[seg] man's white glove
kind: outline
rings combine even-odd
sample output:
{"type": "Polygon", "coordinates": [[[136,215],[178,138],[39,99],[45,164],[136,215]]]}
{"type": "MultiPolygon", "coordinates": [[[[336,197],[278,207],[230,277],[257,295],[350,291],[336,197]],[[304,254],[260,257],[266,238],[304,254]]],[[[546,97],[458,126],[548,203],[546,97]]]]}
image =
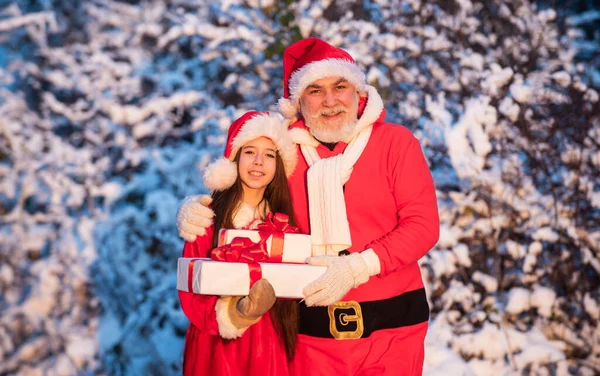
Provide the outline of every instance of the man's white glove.
{"type": "Polygon", "coordinates": [[[210,227],[213,222],[214,212],[209,208],[212,198],[206,194],[201,196],[188,196],[182,201],[177,214],[177,226],[180,236],[188,242],[193,242],[196,240],[196,236],[201,236],[206,234],[206,228],[210,227]]]}
{"type": "Polygon", "coordinates": [[[315,256],[307,259],[307,263],[311,265],[324,266],[328,266],[327,270],[320,278],[306,286],[303,290],[306,306],[327,306],[338,302],[347,294],[349,290],[366,282],[373,275],[379,274],[380,270],[380,262],[378,257],[371,248],[360,253],[353,253],[349,255],[339,256],[315,256]]]}

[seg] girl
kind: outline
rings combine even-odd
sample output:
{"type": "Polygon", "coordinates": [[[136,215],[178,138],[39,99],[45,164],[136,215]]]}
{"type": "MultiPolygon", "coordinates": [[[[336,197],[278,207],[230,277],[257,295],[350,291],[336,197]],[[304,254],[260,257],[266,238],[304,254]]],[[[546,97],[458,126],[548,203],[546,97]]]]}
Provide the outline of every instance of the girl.
{"type": "MultiPolygon", "coordinates": [[[[202,295],[179,291],[182,308],[191,323],[186,334],[183,368],[183,375],[288,375],[288,363],[293,357],[298,330],[297,303],[292,300],[276,300],[273,288],[266,279],[256,282],[246,297],[216,296],[202,295]]],[[[282,118],[268,113],[248,112],[230,125],[224,157],[209,165],[204,176],[205,186],[213,191],[212,208],[215,214],[214,225],[206,229],[205,235],[197,237],[194,242],[185,242],[183,257],[209,257],[211,249],[217,246],[218,231],[222,228],[255,229],[263,220],[269,211],[288,214],[291,225],[295,224],[287,177],[294,169],[297,156],[296,148],[287,134],[287,128],[282,118]]]]}

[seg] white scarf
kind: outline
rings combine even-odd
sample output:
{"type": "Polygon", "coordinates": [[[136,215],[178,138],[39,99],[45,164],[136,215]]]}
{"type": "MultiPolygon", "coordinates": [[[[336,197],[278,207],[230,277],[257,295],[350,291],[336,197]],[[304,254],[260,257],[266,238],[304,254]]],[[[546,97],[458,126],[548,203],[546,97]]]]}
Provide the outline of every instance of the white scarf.
{"type": "Polygon", "coordinates": [[[309,167],[307,179],[312,249],[312,256],[325,255],[337,255],[341,251],[349,248],[352,244],[343,191],[343,186],[350,178],[354,165],[364,150],[372,132],[372,123],[377,120],[383,108],[383,103],[375,88],[367,85],[368,101],[362,116],[358,121],[352,134],[346,141],[348,145],[342,154],[328,158],[322,159],[318,154],[316,148],[319,144],[317,140],[304,129],[292,129],[292,138],[300,145],[302,153],[309,167]]]}

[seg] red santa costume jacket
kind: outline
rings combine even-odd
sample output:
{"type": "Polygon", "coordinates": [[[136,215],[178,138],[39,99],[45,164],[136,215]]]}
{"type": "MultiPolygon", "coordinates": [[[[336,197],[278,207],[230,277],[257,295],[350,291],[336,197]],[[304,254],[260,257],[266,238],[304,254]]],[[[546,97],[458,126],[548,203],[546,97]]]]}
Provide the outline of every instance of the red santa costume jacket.
{"type": "MultiPolygon", "coordinates": [[[[439,219],[434,184],[419,143],[409,130],[402,126],[385,122],[385,111],[378,93],[372,87],[368,95],[375,100],[362,100],[358,112],[372,120],[372,133],[344,188],[344,196],[352,243],[349,252],[360,252],[371,247],[380,259],[381,273],[370,278],[368,282],[350,290],[342,300],[364,302],[382,300],[419,290],[424,287],[418,262],[435,244],[439,236],[439,219]]],[[[372,333],[370,337],[351,340],[338,340],[300,334],[296,357],[293,363],[293,374],[354,374],[345,366],[333,366],[348,359],[348,363],[357,363],[356,370],[369,361],[368,351],[373,351],[377,344],[372,333]],[[306,364],[309,359],[318,363],[306,364]]],[[[396,353],[395,365],[402,365],[394,374],[410,375],[421,374],[423,361],[423,342],[427,327],[427,318],[423,322],[398,328],[374,331],[381,336],[384,331],[392,335],[384,341],[379,341],[380,345],[386,347],[381,354],[389,350],[396,353]]],[[[298,163],[294,173],[289,180],[298,227],[305,233],[310,233],[310,228],[307,186],[307,164],[299,148],[298,163]]],[[[316,148],[320,157],[325,158],[341,154],[348,144],[340,141],[332,151],[320,143],[316,148]]],[[[372,356],[374,374],[390,374],[383,365],[387,357],[372,356]]],[[[302,119],[290,127],[306,129],[302,119]]],[[[419,299],[425,299],[425,314],[427,317],[426,298],[424,292],[419,299]]]]}
{"type": "MultiPolygon", "coordinates": [[[[183,375],[239,376],[288,375],[289,371],[284,345],[275,329],[269,313],[265,314],[259,321],[245,330],[236,329],[227,316],[227,307],[230,297],[223,297],[195,294],[179,290],[179,297],[183,311],[191,323],[187,331],[184,350],[183,375]],[[222,337],[225,332],[227,336],[241,336],[234,339],[226,339],[222,337]]],[[[182,257],[209,257],[209,252],[212,248],[213,227],[211,225],[204,236],[197,236],[195,242],[185,242],[182,257]]],[[[249,228],[248,221],[241,217],[248,214],[248,207],[239,210],[234,221],[234,228],[249,228]]]]}

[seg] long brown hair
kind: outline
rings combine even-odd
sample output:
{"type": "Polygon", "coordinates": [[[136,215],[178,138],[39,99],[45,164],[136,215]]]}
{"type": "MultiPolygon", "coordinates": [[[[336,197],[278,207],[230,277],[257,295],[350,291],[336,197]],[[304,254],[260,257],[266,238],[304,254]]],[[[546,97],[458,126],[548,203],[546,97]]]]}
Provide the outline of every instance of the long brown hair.
{"type": "MultiPolygon", "coordinates": [[[[263,199],[268,205],[257,205],[264,210],[260,214],[263,219],[267,216],[267,206],[271,212],[287,214],[291,225],[296,224],[291,195],[282,159],[278,151],[276,155],[276,168],[274,178],[267,186],[264,193],[263,199]]],[[[276,330],[285,348],[288,361],[293,360],[299,328],[298,308],[297,301],[293,300],[277,299],[271,310],[271,317],[276,330]]],[[[233,218],[242,202],[243,196],[243,189],[239,173],[236,181],[231,187],[221,191],[212,192],[212,208],[215,214],[214,221],[214,229],[212,241],[213,248],[218,245],[218,231],[222,228],[233,228],[233,218]]],[[[241,152],[241,147],[233,160],[238,164],[241,152]]]]}

